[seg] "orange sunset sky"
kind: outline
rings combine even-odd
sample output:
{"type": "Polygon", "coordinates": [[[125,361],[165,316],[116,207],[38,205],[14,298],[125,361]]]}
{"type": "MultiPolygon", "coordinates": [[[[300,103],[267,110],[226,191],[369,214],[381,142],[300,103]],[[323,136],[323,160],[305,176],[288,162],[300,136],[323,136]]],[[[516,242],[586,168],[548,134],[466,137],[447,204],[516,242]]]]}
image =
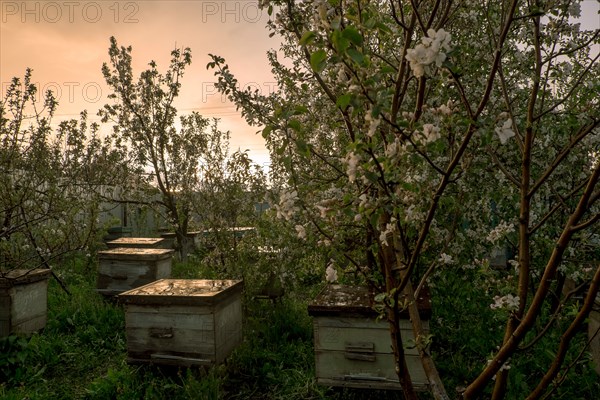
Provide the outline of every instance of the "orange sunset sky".
{"type": "Polygon", "coordinates": [[[212,71],[206,69],[209,53],[218,54],[226,59],[241,85],[250,86],[266,92],[273,90],[275,83],[267,63],[266,53],[269,48],[277,49],[279,45],[276,38],[269,38],[266,26],[268,15],[257,8],[257,0],[232,0],[222,1],[200,0],[117,1],[113,0],[83,1],[16,1],[0,0],[0,79],[3,95],[7,85],[14,76],[22,77],[27,67],[33,68],[33,79],[43,91],[50,89],[56,93],[59,105],[54,122],[75,117],[86,108],[92,120],[100,121],[95,112],[107,101],[108,90],[101,73],[102,63],[108,61],[109,37],[115,36],[119,44],[133,47],[134,74],[138,75],[151,59],[157,61],[159,70],[166,71],[172,50],[176,47],[190,47],[192,51],[192,64],[186,69],[179,98],[176,104],[180,115],[196,110],[206,117],[221,118],[220,129],[231,131],[231,150],[248,149],[253,159],[263,165],[268,164],[269,157],[257,127],[249,127],[230,103],[213,88],[215,78],[212,71]]]}
{"type": "MultiPolygon", "coordinates": [[[[128,1],[103,0],[91,1],[20,1],[0,0],[0,79],[3,95],[7,84],[15,76],[22,77],[27,67],[33,68],[33,79],[42,90],[50,89],[55,92],[60,103],[55,121],[77,117],[80,111],[87,109],[92,120],[97,120],[96,111],[105,103],[108,92],[101,74],[102,63],[108,61],[109,36],[115,36],[119,44],[133,47],[133,61],[136,75],[152,60],[157,60],[160,71],[164,71],[168,65],[170,51],[176,47],[191,47],[193,63],[186,71],[180,96],[176,105],[181,115],[195,110],[207,117],[220,117],[222,130],[231,130],[231,150],[249,149],[253,159],[263,165],[268,164],[269,158],[261,136],[256,134],[257,128],[247,126],[233,105],[226,101],[213,87],[214,77],[212,71],[207,70],[208,53],[217,54],[225,58],[241,84],[267,92],[275,86],[266,58],[266,50],[279,47],[277,37],[269,38],[265,25],[268,19],[266,12],[258,9],[256,0],[162,0],[128,1]]],[[[582,26],[588,29],[599,29],[598,0],[587,0],[582,3],[582,26]]]]}

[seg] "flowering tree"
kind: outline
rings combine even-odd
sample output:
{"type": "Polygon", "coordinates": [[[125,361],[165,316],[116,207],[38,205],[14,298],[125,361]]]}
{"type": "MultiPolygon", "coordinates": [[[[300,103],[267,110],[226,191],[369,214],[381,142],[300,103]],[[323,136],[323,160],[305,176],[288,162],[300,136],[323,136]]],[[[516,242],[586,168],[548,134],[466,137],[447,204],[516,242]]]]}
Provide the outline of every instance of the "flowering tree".
{"type": "Polygon", "coordinates": [[[329,246],[333,261],[328,275],[334,277],[336,270],[362,277],[379,295],[389,324],[397,371],[406,398],[416,398],[404,358],[404,344],[399,328],[399,311],[408,307],[418,349],[435,398],[448,398],[429,351],[430,336],[425,335],[414,299],[428,281],[431,287],[451,274],[461,274],[464,269],[488,267],[491,253],[499,249],[516,254],[500,280],[489,281],[480,291],[489,294],[493,309],[504,310],[505,334],[500,343],[490,344],[491,359],[461,393],[466,398],[479,397],[495,379],[492,398],[505,397],[510,360],[518,359],[526,335],[544,336],[553,322],[559,314],[570,321],[556,348],[556,357],[531,385],[530,398],[538,398],[548,390],[560,371],[571,341],[588,314],[600,284],[597,241],[600,164],[596,156],[600,139],[598,31],[583,31],[573,20],[580,13],[580,1],[449,1],[317,0],[313,1],[269,0],[260,2],[274,18],[268,23],[272,33],[282,36],[282,62],[274,51],[268,55],[280,90],[268,96],[241,89],[222,57],[214,56],[208,66],[216,69],[220,89],[231,96],[249,122],[262,127],[273,159],[274,169],[288,178],[277,208],[279,216],[295,225],[299,235],[317,235],[324,246],[329,246]],[[582,304],[569,303],[570,295],[560,297],[560,276],[575,273],[588,284],[582,304]]]}
{"type": "Polygon", "coordinates": [[[228,134],[210,142],[210,149],[202,160],[200,171],[200,178],[193,205],[194,213],[200,217],[198,223],[203,232],[206,247],[212,250],[212,254],[222,269],[230,265],[239,265],[238,243],[240,238],[247,233],[247,228],[256,227],[260,216],[255,206],[264,200],[266,185],[266,178],[261,168],[251,160],[247,152],[238,151],[229,154],[228,134]]]}
{"type": "Polygon", "coordinates": [[[173,103],[179,92],[185,67],[191,63],[191,51],[187,48],[182,51],[178,49],[172,51],[171,65],[165,75],[160,73],[155,62],[151,60],[149,69],[141,73],[138,82],[134,81],[132,66],[131,47],[119,47],[113,36],[109,50],[110,64],[103,64],[102,71],[107,83],[113,92],[109,97],[116,101],[112,104],[107,104],[99,113],[102,117],[103,122],[112,121],[115,137],[128,145],[134,155],[133,163],[139,168],[149,170],[146,187],[157,187],[161,196],[160,204],[166,212],[169,223],[174,226],[181,257],[185,259],[193,247],[193,240],[187,235],[191,219],[191,206],[193,191],[198,182],[198,174],[200,158],[207,150],[208,130],[212,130],[213,134],[223,135],[216,128],[216,121],[211,121],[196,113],[181,118],[181,129],[177,130],[175,124],[177,113],[173,103]]]}
{"type": "Polygon", "coordinates": [[[28,69],[22,82],[18,77],[13,79],[0,103],[0,254],[0,268],[3,273],[13,269],[30,270],[38,267],[49,268],[67,254],[77,250],[82,251],[95,244],[102,229],[98,224],[99,204],[101,199],[99,187],[119,181],[127,174],[124,152],[108,140],[102,141],[96,136],[97,126],[87,124],[87,114],[83,112],[80,120],[62,121],[56,130],[51,128],[51,119],[58,105],[51,92],[46,93],[40,105],[36,87],[31,81],[31,70],[28,69]]]}
{"type": "Polygon", "coordinates": [[[157,188],[161,196],[159,203],[166,211],[168,220],[175,229],[181,257],[185,259],[193,247],[193,240],[187,233],[192,223],[198,228],[224,224],[224,214],[219,208],[226,207],[230,220],[226,225],[237,222],[237,215],[249,206],[254,207],[252,199],[240,195],[242,191],[251,189],[255,192],[261,175],[244,152],[229,153],[229,133],[218,129],[216,119],[206,119],[196,112],[181,117],[179,130],[175,125],[177,111],[173,103],[179,92],[185,68],[191,63],[191,52],[189,48],[172,50],[170,67],[164,75],[159,72],[154,61],[149,62],[150,69],[142,72],[138,81],[134,82],[131,61],[132,48],[119,47],[115,38],[111,38],[109,53],[111,67],[105,63],[102,69],[104,77],[113,91],[109,97],[116,100],[113,104],[107,104],[100,112],[104,122],[113,121],[115,138],[129,145],[134,155],[133,165],[150,171],[147,181],[147,187],[157,188]]]}

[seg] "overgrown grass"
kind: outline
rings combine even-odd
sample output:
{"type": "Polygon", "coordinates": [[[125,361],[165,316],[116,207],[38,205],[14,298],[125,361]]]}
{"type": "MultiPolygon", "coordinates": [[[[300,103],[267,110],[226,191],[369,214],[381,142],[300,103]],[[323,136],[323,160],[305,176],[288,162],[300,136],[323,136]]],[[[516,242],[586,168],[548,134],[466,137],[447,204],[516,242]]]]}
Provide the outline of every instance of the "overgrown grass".
{"type": "MultiPolygon", "coordinates": [[[[308,286],[302,292],[288,293],[277,305],[267,300],[257,300],[248,295],[243,299],[244,315],[244,340],[224,364],[209,368],[193,368],[185,369],[128,365],[126,361],[126,341],[123,308],[115,302],[107,300],[95,292],[95,265],[76,259],[58,269],[71,294],[67,294],[51,279],[49,289],[48,324],[44,331],[27,338],[12,337],[0,341],[0,398],[5,399],[248,399],[354,399],[401,399],[399,392],[332,388],[317,385],[315,376],[312,322],[307,313],[307,304],[318,292],[320,285],[308,286]]],[[[483,299],[451,295],[454,285],[459,290],[460,282],[448,281],[447,286],[433,291],[440,300],[443,292],[443,303],[434,301],[434,319],[431,324],[434,332],[434,357],[450,391],[465,383],[461,378],[475,376],[483,365],[490,343],[496,343],[502,327],[480,326],[471,322],[490,310],[483,299]]],[[[574,365],[575,379],[569,380],[557,393],[558,398],[587,399],[600,391],[597,377],[589,367],[589,360],[585,358],[574,365]]],[[[530,381],[524,371],[532,371],[547,363],[552,352],[536,352],[524,363],[513,366],[510,397],[517,398],[529,388],[530,381]]],[[[210,268],[193,261],[174,265],[173,276],[184,278],[214,278],[210,268]]]]}
{"type": "MultiPolygon", "coordinates": [[[[314,356],[312,340],[312,322],[306,311],[307,303],[315,294],[319,287],[308,288],[304,296],[288,296],[276,305],[268,300],[255,300],[249,297],[244,297],[244,341],[227,360],[225,364],[209,368],[193,368],[185,369],[128,365],[126,361],[126,340],[123,308],[115,302],[106,299],[95,292],[95,266],[83,260],[74,260],[60,268],[60,277],[71,293],[64,292],[55,280],[49,281],[48,322],[44,331],[27,338],[13,336],[0,342],[2,353],[0,360],[0,398],[5,399],[270,399],[346,399],[348,392],[331,390],[317,385],[314,373],[314,356]]],[[[174,265],[173,276],[184,278],[216,278],[207,267],[191,262],[186,264],[178,263],[174,265]]],[[[354,391],[355,395],[366,394],[361,391],[354,391]]]]}

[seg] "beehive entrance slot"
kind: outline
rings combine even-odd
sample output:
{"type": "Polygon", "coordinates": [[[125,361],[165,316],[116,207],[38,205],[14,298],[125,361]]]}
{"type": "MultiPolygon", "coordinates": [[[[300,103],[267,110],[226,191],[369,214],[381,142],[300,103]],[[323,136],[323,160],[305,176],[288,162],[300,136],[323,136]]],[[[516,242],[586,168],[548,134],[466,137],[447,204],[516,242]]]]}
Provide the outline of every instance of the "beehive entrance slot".
{"type": "Polygon", "coordinates": [[[374,343],[370,342],[345,342],[345,351],[344,355],[346,359],[364,361],[368,361],[373,362],[376,360],[375,351],[375,347],[374,343]]]}

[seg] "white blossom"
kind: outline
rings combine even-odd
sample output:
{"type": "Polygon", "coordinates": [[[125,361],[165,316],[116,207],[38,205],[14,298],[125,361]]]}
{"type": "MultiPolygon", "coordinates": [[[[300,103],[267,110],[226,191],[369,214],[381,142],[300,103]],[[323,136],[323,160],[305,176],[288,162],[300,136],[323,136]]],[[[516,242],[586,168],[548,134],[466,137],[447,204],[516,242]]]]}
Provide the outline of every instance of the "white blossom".
{"type": "Polygon", "coordinates": [[[331,241],[328,239],[322,239],[317,242],[320,245],[326,246],[327,247],[331,245],[331,241]]]}
{"type": "Polygon", "coordinates": [[[439,256],[438,262],[449,265],[454,263],[452,256],[445,253],[441,253],[440,258],[439,256]]]}
{"type": "Polygon", "coordinates": [[[406,119],[406,120],[410,120],[414,119],[414,114],[413,112],[403,111],[402,113],[402,117],[406,119]]]}
{"type": "Polygon", "coordinates": [[[453,104],[451,100],[450,100],[446,103],[448,104],[443,104],[436,110],[440,113],[444,115],[449,116],[453,113],[453,104]]]}
{"type": "Polygon", "coordinates": [[[502,238],[508,234],[514,231],[514,226],[511,224],[503,221],[496,226],[487,236],[486,240],[492,243],[495,243],[502,238]]]}
{"type": "Polygon", "coordinates": [[[365,117],[365,121],[369,124],[369,126],[367,134],[370,138],[371,137],[375,134],[376,130],[382,120],[379,118],[373,118],[371,112],[372,111],[368,111],[365,117]]]}
{"type": "Polygon", "coordinates": [[[590,150],[588,153],[588,155],[590,159],[590,170],[592,170],[596,168],[600,162],[600,151],[590,150]]]}
{"type": "Polygon", "coordinates": [[[359,208],[361,208],[363,209],[367,207],[369,203],[369,200],[367,194],[364,193],[359,196],[360,203],[359,204],[359,208]]]}
{"type": "Polygon", "coordinates": [[[337,270],[334,268],[332,263],[331,263],[327,266],[326,271],[326,281],[329,283],[333,283],[337,281],[338,279],[338,277],[337,270]]]}
{"type": "Polygon", "coordinates": [[[279,204],[275,205],[275,207],[277,214],[277,218],[289,220],[293,217],[294,213],[298,211],[298,207],[294,205],[298,198],[297,191],[293,191],[289,192],[285,191],[281,194],[279,204]]]}
{"type": "Polygon", "coordinates": [[[450,108],[445,105],[441,105],[438,109],[438,112],[442,113],[444,115],[450,115],[452,112],[450,108]]]}
{"type": "Polygon", "coordinates": [[[494,296],[494,303],[490,304],[490,308],[494,310],[500,308],[504,308],[510,311],[518,310],[520,302],[520,296],[514,296],[511,294],[503,296],[494,296]]]}
{"type": "Polygon", "coordinates": [[[414,222],[419,222],[422,217],[422,213],[419,212],[414,204],[411,204],[405,211],[405,216],[404,220],[409,223],[414,222]]]}
{"type": "Polygon", "coordinates": [[[412,49],[408,49],[406,57],[410,64],[411,70],[416,77],[424,76],[429,67],[435,63],[436,67],[441,67],[446,58],[446,52],[450,51],[450,43],[451,37],[449,33],[442,29],[437,31],[429,29],[426,36],[422,38],[421,42],[412,49]]]}
{"type": "Polygon", "coordinates": [[[498,136],[500,140],[501,144],[506,144],[507,140],[516,135],[512,127],[512,121],[509,117],[503,124],[502,127],[497,127],[496,126],[495,131],[498,136]]]}
{"type": "Polygon", "coordinates": [[[301,239],[305,239],[306,237],[306,231],[303,225],[296,225],[295,227],[297,234],[297,236],[301,239]]]}
{"type": "Polygon", "coordinates": [[[388,235],[394,232],[396,228],[395,221],[395,217],[394,219],[393,217],[391,222],[386,224],[386,229],[380,233],[379,239],[382,245],[387,246],[389,246],[388,239],[388,235]]]}
{"type": "Polygon", "coordinates": [[[321,205],[316,205],[315,207],[319,210],[321,219],[322,218],[326,218],[327,217],[327,213],[329,210],[329,208],[321,205]]]}
{"type": "Polygon", "coordinates": [[[392,158],[399,154],[402,148],[402,144],[399,142],[398,138],[395,138],[395,140],[387,145],[385,150],[385,154],[387,158],[392,158]]]}
{"type": "Polygon", "coordinates": [[[344,83],[348,81],[348,77],[346,71],[345,66],[343,63],[339,63],[338,66],[338,75],[337,75],[339,83],[344,83]]]}
{"type": "Polygon", "coordinates": [[[360,157],[353,152],[349,152],[346,158],[347,168],[347,172],[349,179],[351,183],[355,182],[357,169],[357,168],[360,161],[360,157]]]}
{"type": "Polygon", "coordinates": [[[423,127],[423,134],[425,138],[426,143],[434,142],[440,138],[440,128],[432,124],[424,124],[423,127]]]}
{"type": "MultiPolygon", "coordinates": [[[[510,366],[509,361],[507,361],[500,367],[499,371],[507,370],[507,371],[511,369],[511,364],[510,366]]],[[[493,359],[488,359],[487,362],[488,365],[492,363],[493,361],[493,359]]],[[[493,380],[496,380],[496,375],[494,375],[493,380]]]]}
{"type": "Polygon", "coordinates": [[[327,18],[336,11],[332,8],[331,8],[326,0],[315,0],[313,5],[314,5],[313,23],[317,26],[321,26],[325,28],[329,28],[330,24],[327,18]]]}

